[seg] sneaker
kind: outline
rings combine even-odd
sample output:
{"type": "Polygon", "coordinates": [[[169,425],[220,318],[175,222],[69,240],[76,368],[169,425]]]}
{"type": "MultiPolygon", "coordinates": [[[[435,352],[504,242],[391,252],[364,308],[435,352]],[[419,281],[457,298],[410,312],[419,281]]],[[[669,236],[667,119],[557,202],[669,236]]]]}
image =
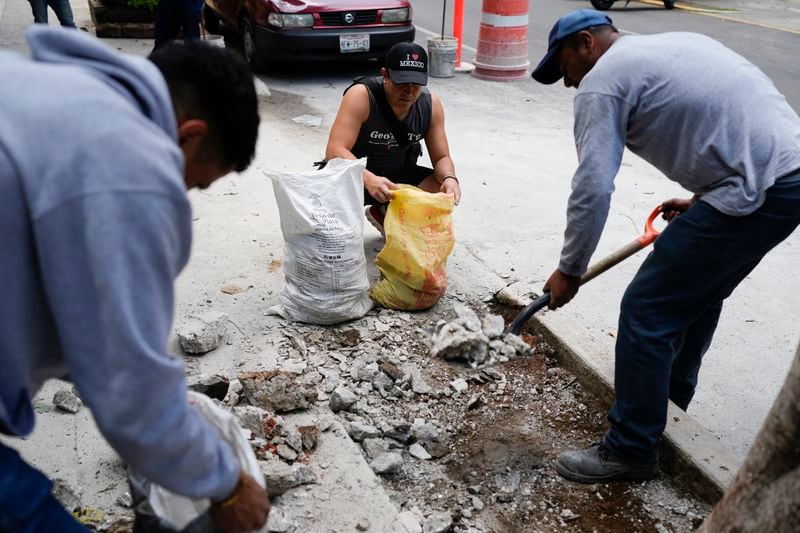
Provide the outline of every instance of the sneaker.
{"type": "Polygon", "coordinates": [[[657,477],[659,470],[658,463],[648,464],[629,463],[624,461],[609,450],[602,444],[596,444],[586,450],[572,451],[562,453],[556,462],[556,468],[559,474],[568,479],[583,483],[598,483],[619,480],[632,480],[636,481],[647,480],[657,477]]]}
{"type": "Polygon", "coordinates": [[[385,238],[384,224],[385,214],[385,205],[375,204],[367,207],[365,210],[365,215],[368,221],[378,230],[381,235],[385,238]]]}

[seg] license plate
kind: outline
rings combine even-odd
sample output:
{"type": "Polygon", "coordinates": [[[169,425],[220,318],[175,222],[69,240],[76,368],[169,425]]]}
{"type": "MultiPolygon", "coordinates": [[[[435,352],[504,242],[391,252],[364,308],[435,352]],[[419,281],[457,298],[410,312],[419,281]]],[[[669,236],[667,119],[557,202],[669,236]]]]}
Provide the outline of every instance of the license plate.
{"type": "Polygon", "coordinates": [[[370,34],[344,34],[340,36],[340,53],[367,52],[370,50],[370,34]]]}

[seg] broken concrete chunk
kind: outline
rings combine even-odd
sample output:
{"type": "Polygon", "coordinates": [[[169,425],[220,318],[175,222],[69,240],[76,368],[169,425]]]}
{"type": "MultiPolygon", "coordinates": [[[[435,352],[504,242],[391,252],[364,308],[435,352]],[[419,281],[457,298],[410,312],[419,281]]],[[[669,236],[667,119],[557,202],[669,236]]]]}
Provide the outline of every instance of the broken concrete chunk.
{"type": "Polygon", "coordinates": [[[360,442],[368,438],[374,438],[379,437],[381,433],[379,429],[371,425],[359,422],[352,422],[349,426],[348,433],[353,440],[357,442],[360,442]]]}
{"type": "Polygon", "coordinates": [[[278,413],[288,412],[308,408],[316,401],[318,394],[316,387],[312,384],[302,382],[297,380],[295,375],[277,371],[270,371],[266,372],[251,372],[240,375],[238,379],[242,382],[244,396],[250,404],[278,413]]]}
{"type": "Polygon", "coordinates": [[[453,523],[451,514],[448,512],[435,512],[428,517],[424,522],[423,527],[423,533],[445,533],[451,530],[453,523]]]}
{"type": "Polygon", "coordinates": [[[295,529],[295,525],[289,517],[288,518],[282,509],[274,507],[270,509],[266,526],[266,531],[273,533],[287,533],[295,529]]]}
{"type": "Polygon", "coordinates": [[[281,370],[285,372],[297,375],[301,375],[306,369],[308,365],[307,361],[294,359],[290,359],[285,361],[281,364],[281,370]]]}
{"type": "Polygon", "coordinates": [[[292,336],[289,338],[291,346],[299,352],[302,357],[306,357],[308,352],[306,344],[304,340],[299,336],[292,336]]]}
{"type": "Polygon", "coordinates": [[[529,356],[533,354],[533,351],[530,345],[525,342],[520,336],[512,334],[507,334],[504,339],[505,344],[513,348],[518,356],[529,356]]]}
{"type": "Polygon", "coordinates": [[[414,457],[423,460],[427,460],[433,458],[419,443],[413,443],[409,448],[409,454],[414,457]]]}
{"type": "Polygon", "coordinates": [[[310,451],[316,448],[320,433],[320,429],[312,424],[308,426],[299,426],[297,429],[301,437],[302,446],[306,451],[310,451]]]}
{"type": "MultiPolygon", "coordinates": [[[[354,378],[360,381],[364,381],[371,382],[373,378],[377,375],[379,371],[378,364],[374,362],[370,363],[357,366],[354,363],[355,374],[354,378]]],[[[351,375],[353,374],[353,370],[351,368],[351,375]]]]}
{"type": "Polygon", "coordinates": [[[419,518],[413,512],[409,511],[404,511],[399,513],[399,517],[401,525],[403,526],[408,533],[422,533],[422,527],[419,518]]]}
{"type": "Polygon", "coordinates": [[[385,372],[380,371],[373,377],[372,382],[373,387],[379,391],[388,391],[392,389],[394,382],[391,377],[384,373],[385,372]]]}
{"type": "Polygon", "coordinates": [[[65,389],[61,389],[55,393],[52,401],[56,407],[62,410],[73,414],[78,412],[81,408],[83,404],[79,398],[69,390],[65,389]]]}
{"type": "Polygon", "coordinates": [[[296,460],[298,455],[296,451],[291,447],[287,444],[278,444],[276,447],[277,455],[283,459],[291,462],[296,460]]]}
{"type": "Polygon", "coordinates": [[[297,463],[291,466],[279,460],[272,460],[268,461],[259,461],[260,468],[265,477],[268,492],[270,496],[278,496],[295,487],[306,484],[317,483],[317,478],[313,471],[305,464],[297,463]]]}
{"type": "Polygon", "coordinates": [[[186,322],[176,330],[180,345],[185,352],[192,354],[202,354],[213,350],[218,347],[224,337],[228,318],[224,313],[210,311],[200,315],[188,317],[186,322]]]}
{"type": "Polygon", "coordinates": [[[390,445],[386,440],[378,438],[365,438],[362,443],[362,446],[366,454],[369,459],[374,459],[381,454],[390,451],[390,445]]]}
{"type": "Polygon", "coordinates": [[[438,459],[443,457],[451,452],[449,444],[440,437],[440,440],[435,442],[426,442],[425,444],[427,452],[432,456],[432,458],[438,459]]]}
{"type": "Polygon", "coordinates": [[[500,315],[487,314],[482,321],[482,332],[490,339],[495,339],[502,336],[505,326],[504,320],[500,315]]]}
{"type": "Polygon", "coordinates": [[[335,389],[331,395],[329,403],[331,410],[335,413],[340,411],[347,410],[357,403],[358,398],[356,394],[345,387],[340,386],[335,389]]]}
{"type": "Polygon", "coordinates": [[[432,423],[427,422],[423,419],[415,419],[414,423],[411,427],[411,433],[416,440],[424,442],[431,442],[438,441],[440,436],[440,431],[438,427],[432,423]]]}
{"type": "Polygon", "coordinates": [[[370,466],[374,472],[381,475],[399,472],[402,467],[403,463],[402,455],[398,452],[384,452],[377,456],[370,464],[370,466]]]}
{"type": "Polygon", "coordinates": [[[241,383],[238,379],[234,379],[230,381],[227,394],[223,400],[223,403],[228,406],[234,406],[238,405],[241,399],[241,395],[243,390],[241,383]]]}
{"type": "Polygon", "coordinates": [[[371,524],[369,520],[365,518],[361,518],[356,525],[356,529],[359,531],[368,531],[369,529],[371,524]]]}
{"type": "Polygon", "coordinates": [[[269,416],[268,412],[260,408],[249,405],[240,405],[233,408],[233,413],[239,421],[240,426],[245,429],[250,430],[254,437],[265,438],[265,433],[264,422],[269,416]]]}
{"type": "Polygon", "coordinates": [[[484,506],[484,505],[481,499],[476,496],[472,496],[471,500],[472,506],[473,509],[479,512],[483,510],[484,506]]]}
{"type": "Polygon", "coordinates": [[[222,400],[226,398],[230,384],[229,380],[224,376],[217,374],[210,376],[206,374],[199,374],[187,378],[187,387],[188,389],[205,395],[213,399],[222,400]]]}
{"type": "Polygon", "coordinates": [[[411,364],[404,365],[404,369],[411,379],[411,387],[413,392],[420,395],[427,395],[432,394],[433,390],[425,379],[421,370],[417,365],[411,364]]]}
{"type": "Polygon", "coordinates": [[[297,452],[302,452],[303,448],[302,441],[302,436],[296,427],[287,428],[285,437],[286,443],[293,449],[297,452]]]}
{"type": "Polygon", "coordinates": [[[481,332],[481,322],[477,314],[471,309],[460,303],[456,302],[453,306],[455,312],[462,325],[468,330],[472,332],[481,332]]]}
{"type": "Polygon", "coordinates": [[[475,332],[468,330],[456,322],[438,322],[431,339],[431,355],[448,360],[455,359],[460,359],[475,365],[482,364],[488,356],[488,338],[479,331],[475,332]]]}
{"type": "Polygon", "coordinates": [[[449,383],[451,387],[455,392],[460,393],[468,390],[469,385],[468,385],[467,381],[462,378],[459,378],[449,383]]]}
{"type": "Polygon", "coordinates": [[[402,379],[404,374],[401,368],[396,365],[390,361],[386,360],[379,361],[379,369],[395,381],[402,379]]]}

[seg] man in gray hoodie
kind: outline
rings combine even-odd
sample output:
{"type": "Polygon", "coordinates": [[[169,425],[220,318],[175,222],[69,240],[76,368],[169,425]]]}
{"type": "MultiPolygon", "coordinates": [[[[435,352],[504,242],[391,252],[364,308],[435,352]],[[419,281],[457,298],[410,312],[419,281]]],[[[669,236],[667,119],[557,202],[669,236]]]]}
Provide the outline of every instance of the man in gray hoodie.
{"type": "MultiPolygon", "coordinates": [[[[245,170],[253,158],[259,121],[252,75],[246,66],[226,51],[197,42],[165,46],[148,59],[118,54],[87,35],[38,26],[27,32],[32,58],[1,51],[0,116],[0,295],[0,433],[22,437],[34,430],[32,399],[43,382],[50,378],[70,379],[93,414],[99,429],[128,465],[150,480],[180,495],[213,500],[212,515],[224,531],[252,530],[264,524],[269,510],[268,496],[254,480],[242,472],[229,447],[187,402],[184,363],[166,351],[173,312],[173,280],[188,261],[191,241],[191,213],[185,189],[206,187],[228,172],[245,170]]],[[[22,460],[13,449],[0,444],[0,531],[69,531],[82,529],[51,495],[51,482],[22,460]]]]}

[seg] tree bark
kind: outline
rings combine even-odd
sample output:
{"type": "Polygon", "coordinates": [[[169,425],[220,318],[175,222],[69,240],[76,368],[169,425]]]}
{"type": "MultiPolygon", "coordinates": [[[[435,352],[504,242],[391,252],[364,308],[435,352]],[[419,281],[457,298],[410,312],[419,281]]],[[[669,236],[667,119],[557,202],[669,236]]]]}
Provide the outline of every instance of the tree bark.
{"type": "Polygon", "coordinates": [[[698,531],[702,533],[733,532],[797,532],[800,528],[800,345],[785,382],[735,479],[698,531]]]}

